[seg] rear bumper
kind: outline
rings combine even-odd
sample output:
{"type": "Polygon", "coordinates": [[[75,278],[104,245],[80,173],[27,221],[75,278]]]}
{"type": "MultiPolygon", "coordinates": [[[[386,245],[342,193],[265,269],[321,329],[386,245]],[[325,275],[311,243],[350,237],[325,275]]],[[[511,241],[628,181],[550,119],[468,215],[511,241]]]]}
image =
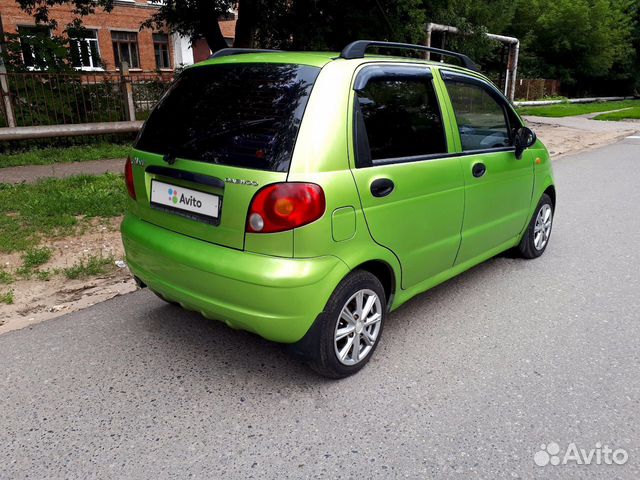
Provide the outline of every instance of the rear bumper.
{"type": "Polygon", "coordinates": [[[304,259],[295,259],[261,255],[220,246],[179,234],[148,223],[128,213],[121,227],[127,262],[132,273],[152,289],[169,300],[178,302],[185,308],[201,312],[205,317],[225,321],[229,326],[253,332],[269,340],[286,343],[296,342],[303,337],[325,305],[334,288],[349,271],[347,265],[337,257],[327,256],[304,259]]]}

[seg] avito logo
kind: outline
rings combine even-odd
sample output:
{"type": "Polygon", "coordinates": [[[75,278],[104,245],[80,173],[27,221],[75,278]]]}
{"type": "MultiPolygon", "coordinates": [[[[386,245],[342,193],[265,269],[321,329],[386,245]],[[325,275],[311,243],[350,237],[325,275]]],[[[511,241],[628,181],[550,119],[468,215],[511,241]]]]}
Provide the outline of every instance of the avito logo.
{"type": "Polygon", "coordinates": [[[592,464],[599,465],[624,465],[628,459],[628,452],[621,448],[615,449],[596,441],[595,448],[591,449],[578,448],[576,444],[572,442],[563,453],[559,445],[554,442],[550,443],[541,445],[541,449],[534,454],[534,463],[538,466],[543,467],[549,464],[553,466],[564,465],[569,464],[573,462],[579,465],[588,465],[592,464]]]}
{"type": "Polygon", "coordinates": [[[174,204],[178,204],[178,203],[193,207],[200,208],[202,207],[202,202],[191,195],[187,197],[183,194],[179,194],[176,188],[169,188],[168,191],[170,201],[174,204]]]}

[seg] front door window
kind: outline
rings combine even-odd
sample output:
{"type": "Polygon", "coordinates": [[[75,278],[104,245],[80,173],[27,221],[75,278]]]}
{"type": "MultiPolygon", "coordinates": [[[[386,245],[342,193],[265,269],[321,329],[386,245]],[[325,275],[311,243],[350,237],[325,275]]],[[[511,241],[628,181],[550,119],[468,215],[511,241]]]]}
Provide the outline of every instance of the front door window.
{"type": "Polygon", "coordinates": [[[445,80],[457,122],[463,151],[483,150],[496,148],[512,147],[512,138],[504,109],[488,91],[480,85],[456,80],[445,80]]]}

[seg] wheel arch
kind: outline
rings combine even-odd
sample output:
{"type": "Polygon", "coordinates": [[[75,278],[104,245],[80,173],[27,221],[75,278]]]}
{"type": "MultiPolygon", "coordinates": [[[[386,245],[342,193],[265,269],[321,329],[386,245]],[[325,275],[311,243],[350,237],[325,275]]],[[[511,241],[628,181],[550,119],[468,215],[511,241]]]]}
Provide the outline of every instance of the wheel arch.
{"type": "Polygon", "coordinates": [[[555,187],[552,183],[544,190],[543,194],[548,194],[551,199],[553,205],[553,209],[555,210],[556,204],[556,191],[555,187]]]}
{"type": "Polygon", "coordinates": [[[380,281],[384,289],[387,302],[387,310],[391,308],[396,290],[396,276],[392,266],[382,260],[369,260],[358,265],[352,270],[365,270],[377,277],[380,281]]]}

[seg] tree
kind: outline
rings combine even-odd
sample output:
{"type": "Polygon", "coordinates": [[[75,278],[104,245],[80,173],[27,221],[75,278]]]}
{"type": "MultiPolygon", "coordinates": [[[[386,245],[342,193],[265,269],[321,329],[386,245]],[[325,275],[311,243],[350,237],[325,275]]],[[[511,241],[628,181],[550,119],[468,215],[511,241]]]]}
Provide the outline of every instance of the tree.
{"type": "MultiPolygon", "coordinates": [[[[114,0],[16,0],[21,9],[33,16],[36,23],[49,26],[53,28],[57,28],[57,23],[55,19],[50,17],[50,11],[52,7],[63,5],[70,5],[74,14],[78,20],[82,17],[95,13],[97,8],[101,8],[109,13],[113,8],[114,0]]],[[[79,25],[76,20],[75,25],[79,25]]]]}
{"type": "Polygon", "coordinates": [[[396,0],[392,1],[372,0],[353,0],[346,2],[339,0],[317,0],[313,2],[306,0],[293,0],[288,2],[289,8],[279,16],[274,15],[275,29],[259,38],[266,44],[274,47],[308,50],[339,50],[351,41],[358,39],[372,39],[405,42],[422,42],[425,37],[424,27],[426,20],[421,4],[421,0],[396,0]]]}
{"type": "Polygon", "coordinates": [[[633,57],[632,33],[634,27],[633,2],[628,0],[556,0],[551,3],[541,0],[520,0],[512,29],[522,38],[522,71],[529,76],[558,79],[574,94],[588,93],[600,79],[609,79],[615,68],[630,68],[621,66],[629,63],[633,57]]]}
{"type": "Polygon", "coordinates": [[[142,24],[142,28],[161,28],[165,26],[171,30],[191,39],[192,43],[203,37],[212,51],[228,47],[218,24],[218,18],[226,15],[236,2],[232,0],[167,0],[147,21],[142,24]]]}

